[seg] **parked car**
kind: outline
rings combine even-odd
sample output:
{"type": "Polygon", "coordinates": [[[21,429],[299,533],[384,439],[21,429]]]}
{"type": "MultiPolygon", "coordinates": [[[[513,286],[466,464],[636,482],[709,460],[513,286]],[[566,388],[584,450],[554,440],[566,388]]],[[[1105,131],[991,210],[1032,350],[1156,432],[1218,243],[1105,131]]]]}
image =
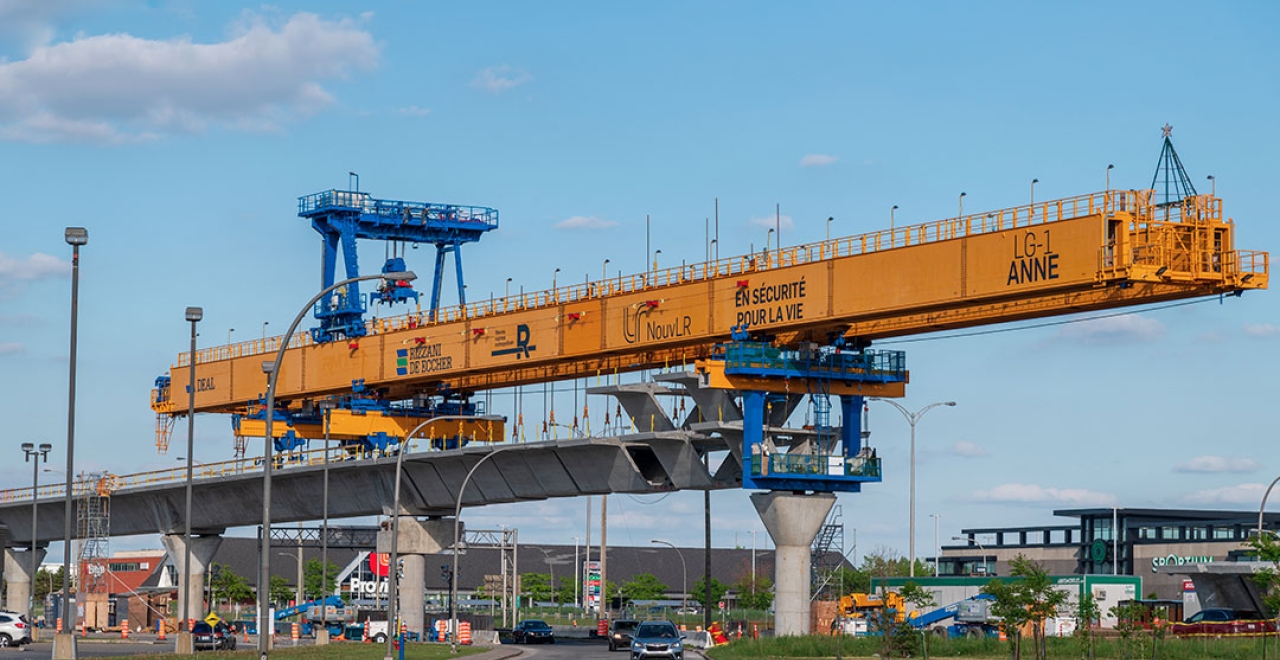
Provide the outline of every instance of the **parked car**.
{"type": "Polygon", "coordinates": [[[198,650],[236,650],[236,637],[227,624],[221,621],[212,626],[206,622],[201,621],[195,624],[192,629],[193,649],[198,650]]]}
{"type": "Polygon", "coordinates": [[[640,660],[644,658],[667,658],[671,660],[683,660],[683,637],[673,622],[666,621],[647,621],[638,625],[634,631],[631,646],[631,660],[640,660]]]}
{"type": "Polygon", "coordinates": [[[1257,611],[1237,610],[1229,608],[1206,608],[1189,617],[1184,622],[1172,623],[1169,631],[1178,636],[1229,636],[1270,634],[1276,631],[1275,620],[1264,619],[1257,611]]]}
{"type": "Polygon", "coordinates": [[[0,615],[0,647],[4,647],[27,644],[31,642],[31,628],[25,616],[16,612],[2,611],[0,615]]]}
{"type": "Polygon", "coordinates": [[[545,643],[555,644],[554,630],[543,620],[525,620],[518,623],[512,632],[513,643],[518,644],[545,643]]]}
{"type": "Polygon", "coordinates": [[[611,623],[608,642],[610,652],[615,651],[619,648],[630,648],[633,635],[635,628],[639,625],[639,621],[631,619],[616,619],[611,623]]]}

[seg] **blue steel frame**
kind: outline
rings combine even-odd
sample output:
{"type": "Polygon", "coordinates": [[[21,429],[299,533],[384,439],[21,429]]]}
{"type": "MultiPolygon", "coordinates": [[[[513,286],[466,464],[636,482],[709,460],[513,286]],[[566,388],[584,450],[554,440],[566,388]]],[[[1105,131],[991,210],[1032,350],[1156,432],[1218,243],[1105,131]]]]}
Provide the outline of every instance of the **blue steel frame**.
{"type": "MultiPolygon", "coordinates": [[[[743,454],[743,489],[758,489],[827,492],[859,492],[863,482],[881,482],[881,463],[871,450],[861,447],[863,396],[840,395],[843,421],[839,438],[839,448],[831,447],[828,453],[804,454],[768,453],[764,446],[765,409],[769,391],[742,391],[744,441],[743,454]]],[[[905,382],[907,375],[904,351],[847,350],[837,347],[826,347],[795,351],[779,349],[765,343],[738,341],[726,345],[723,355],[726,375],[778,378],[781,392],[788,379],[850,383],[882,383],[905,382]]]]}
{"type": "MultiPolygon", "coordinates": [[[[328,190],[299,198],[298,216],[311,220],[312,226],[323,237],[322,286],[327,288],[335,282],[338,255],[341,251],[347,279],[358,276],[356,239],[371,239],[434,244],[437,250],[429,317],[434,319],[439,307],[445,256],[450,253],[454,255],[459,304],[466,303],[460,249],[462,244],[477,241],[487,232],[498,228],[498,210],[486,207],[373,199],[367,192],[328,190]]],[[[346,291],[338,292],[329,300],[317,305],[315,315],[321,326],[311,330],[313,339],[319,343],[363,336],[365,332],[363,318],[368,302],[361,295],[357,284],[353,284],[346,291]]],[[[418,299],[418,294],[406,283],[393,283],[370,295],[370,301],[392,303],[418,299]]],[[[402,270],[403,261],[396,256],[384,265],[383,272],[402,270]]]]}

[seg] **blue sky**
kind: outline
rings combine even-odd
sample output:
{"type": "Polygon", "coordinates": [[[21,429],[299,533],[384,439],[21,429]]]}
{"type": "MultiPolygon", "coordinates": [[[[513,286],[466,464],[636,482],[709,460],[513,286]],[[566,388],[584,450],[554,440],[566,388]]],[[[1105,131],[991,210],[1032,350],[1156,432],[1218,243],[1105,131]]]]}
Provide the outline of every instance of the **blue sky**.
{"type": "MultiPolygon", "coordinates": [[[[351,170],[376,197],[474,204],[500,208],[503,226],[464,252],[470,297],[501,293],[507,277],[531,290],[599,273],[604,259],[628,273],[645,269],[645,215],[664,263],[704,258],[704,223],[719,198],[722,256],[762,247],[776,204],[782,205],[784,245],[819,240],[831,215],[833,236],[885,228],[894,204],[899,225],[951,216],[963,190],[967,212],[1024,204],[1033,177],[1038,200],[1100,191],[1110,162],[1113,188],[1149,187],[1166,121],[1196,187],[1212,174],[1243,249],[1272,250],[1279,234],[1271,216],[1279,11],[1273,3],[842,3],[273,3],[0,0],[0,372],[10,458],[0,475],[11,488],[29,483],[17,444],[51,441],[55,469],[64,461],[69,270],[63,227],[83,224],[91,233],[83,254],[77,468],[124,473],[176,465],[155,452],[148,388],[186,346],[185,306],[203,305],[202,346],[282,328],[318,287],[318,237],[296,214],[297,196],[346,184],[351,170]]],[[[1270,447],[1280,321],[1270,292],[1074,324],[892,344],[909,351],[908,408],[954,398],[960,406],[931,411],[918,428],[917,554],[933,547],[932,514],[940,514],[943,540],[967,527],[1052,523],[1052,509],[1085,506],[1197,506],[1256,509],[1263,487],[1280,471],[1270,447]]],[[[851,547],[907,551],[908,427],[895,410],[872,408],[872,442],[887,461],[885,482],[841,499],[851,547]]],[[[611,542],[643,545],[658,535],[689,546],[701,542],[700,493],[666,498],[611,497],[611,542]]],[[[518,526],[528,541],[558,542],[583,533],[583,501],[551,501],[470,512],[472,527],[518,526]]],[[[714,493],[716,545],[747,545],[760,524],[743,491],[714,493]]],[[[233,441],[225,417],[197,420],[198,461],[230,459],[233,441]]],[[[429,270],[429,252],[410,253],[410,268],[429,270]]],[[[377,266],[381,246],[368,245],[362,264],[377,266]]]]}

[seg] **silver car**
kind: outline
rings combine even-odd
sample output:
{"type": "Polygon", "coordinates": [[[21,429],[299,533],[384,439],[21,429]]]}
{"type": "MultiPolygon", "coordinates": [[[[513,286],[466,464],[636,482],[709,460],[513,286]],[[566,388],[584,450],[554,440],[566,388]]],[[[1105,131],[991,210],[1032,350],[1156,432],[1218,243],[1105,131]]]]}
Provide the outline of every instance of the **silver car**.
{"type": "Polygon", "coordinates": [[[633,632],[630,650],[632,660],[641,660],[645,658],[665,658],[669,660],[683,660],[683,637],[675,625],[668,621],[647,621],[641,623],[633,632]]]}
{"type": "Polygon", "coordinates": [[[15,612],[0,611],[0,647],[28,644],[32,641],[30,625],[25,616],[15,612]]]}

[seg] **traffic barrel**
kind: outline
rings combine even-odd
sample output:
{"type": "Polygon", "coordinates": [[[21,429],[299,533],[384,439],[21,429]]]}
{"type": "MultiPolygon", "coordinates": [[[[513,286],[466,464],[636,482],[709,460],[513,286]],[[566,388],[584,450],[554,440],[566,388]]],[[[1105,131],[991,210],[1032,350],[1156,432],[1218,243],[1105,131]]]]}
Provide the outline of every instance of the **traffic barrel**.
{"type": "Polygon", "coordinates": [[[121,628],[121,639],[128,639],[130,633],[128,620],[125,620],[121,628]]]}
{"type": "Polygon", "coordinates": [[[162,619],[157,622],[158,641],[166,641],[166,628],[165,621],[162,619]]]}
{"type": "Polygon", "coordinates": [[[295,622],[291,624],[291,638],[296,644],[300,639],[300,628],[299,623],[295,622]]]}
{"type": "Polygon", "coordinates": [[[472,643],[472,636],[471,623],[468,621],[460,621],[458,625],[458,639],[460,644],[469,645],[472,643]]]}
{"type": "Polygon", "coordinates": [[[63,631],[63,617],[56,617],[56,625],[55,629],[56,633],[61,634],[63,631]]]}

